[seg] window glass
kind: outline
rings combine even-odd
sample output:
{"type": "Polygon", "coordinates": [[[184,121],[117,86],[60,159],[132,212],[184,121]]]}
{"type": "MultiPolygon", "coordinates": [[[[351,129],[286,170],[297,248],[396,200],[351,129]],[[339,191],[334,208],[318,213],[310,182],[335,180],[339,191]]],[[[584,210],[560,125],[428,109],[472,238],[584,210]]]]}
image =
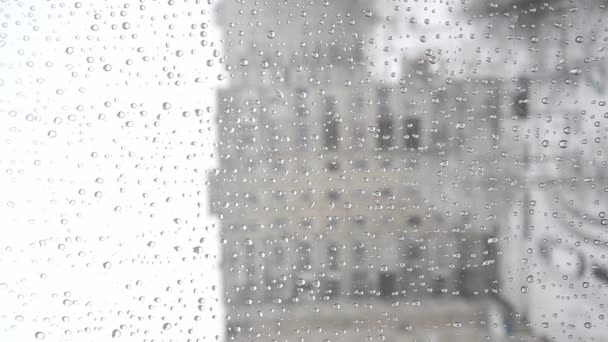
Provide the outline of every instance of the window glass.
{"type": "Polygon", "coordinates": [[[607,1],[603,0],[458,0],[168,0],[42,1],[0,0],[0,341],[426,341],[579,341],[608,342],[607,296],[608,274],[607,158],[608,120],[607,1]]]}

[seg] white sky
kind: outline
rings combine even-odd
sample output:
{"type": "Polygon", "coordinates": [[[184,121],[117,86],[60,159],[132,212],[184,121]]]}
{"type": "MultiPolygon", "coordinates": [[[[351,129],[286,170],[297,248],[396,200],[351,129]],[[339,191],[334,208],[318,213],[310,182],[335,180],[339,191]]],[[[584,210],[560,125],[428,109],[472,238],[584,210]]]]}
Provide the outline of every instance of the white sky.
{"type": "Polygon", "coordinates": [[[219,283],[216,261],[218,237],[214,219],[208,217],[204,171],[211,167],[214,137],[209,129],[213,118],[214,96],[219,64],[212,54],[217,47],[217,33],[211,26],[211,6],[183,0],[171,5],[166,1],[147,1],[143,10],[139,1],[37,2],[35,6],[13,1],[0,5],[3,27],[0,45],[0,259],[0,341],[35,341],[35,332],[42,332],[49,341],[107,341],[122,324],[120,340],[166,339],[185,336],[212,341],[224,331],[221,304],[215,301],[221,289],[210,289],[219,283]],[[206,39],[200,36],[202,22],[208,24],[206,39]],[[208,67],[206,60],[214,58],[216,67],[208,67]],[[168,110],[162,109],[165,102],[172,104],[168,110]],[[171,323],[171,329],[162,329],[165,323],[171,323]],[[200,116],[195,116],[195,109],[202,109],[200,116]],[[202,253],[193,253],[201,245],[202,253]]]}

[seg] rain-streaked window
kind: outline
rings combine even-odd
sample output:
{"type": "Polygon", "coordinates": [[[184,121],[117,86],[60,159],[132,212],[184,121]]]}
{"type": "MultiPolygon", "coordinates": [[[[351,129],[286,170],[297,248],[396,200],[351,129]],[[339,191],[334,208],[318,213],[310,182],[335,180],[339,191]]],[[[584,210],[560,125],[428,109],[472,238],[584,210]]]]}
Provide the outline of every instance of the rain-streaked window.
{"type": "Polygon", "coordinates": [[[604,0],[491,1],[451,0],[136,0],[81,2],[2,0],[0,8],[0,341],[451,341],[580,341],[608,342],[606,287],[608,283],[607,149],[608,5],[604,0]]]}

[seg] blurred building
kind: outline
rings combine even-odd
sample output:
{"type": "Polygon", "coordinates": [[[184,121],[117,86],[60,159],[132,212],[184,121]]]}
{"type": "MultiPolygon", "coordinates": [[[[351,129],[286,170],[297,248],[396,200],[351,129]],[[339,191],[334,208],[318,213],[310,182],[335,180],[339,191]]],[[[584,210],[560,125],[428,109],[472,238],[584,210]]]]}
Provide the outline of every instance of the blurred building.
{"type": "Polygon", "coordinates": [[[513,28],[511,32],[521,38],[516,42],[505,43],[505,47],[519,52],[527,70],[508,74],[509,70],[503,70],[505,78],[511,77],[518,83],[515,115],[505,123],[506,131],[502,139],[510,144],[510,156],[503,165],[504,177],[512,182],[504,203],[510,214],[499,234],[500,256],[499,294],[528,321],[533,333],[555,341],[608,341],[608,324],[603,316],[607,302],[605,292],[608,281],[608,264],[605,259],[608,237],[605,209],[607,201],[606,153],[608,149],[605,123],[606,115],[606,73],[605,30],[606,2],[593,0],[582,3],[568,1],[532,2],[504,0],[491,10],[492,18],[510,18],[504,22],[492,20],[493,25],[513,28]]]}
{"type": "Polygon", "coordinates": [[[368,67],[374,61],[372,32],[377,20],[367,1],[340,1],[313,2],[224,2],[219,10],[224,31],[225,66],[231,83],[218,92],[218,167],[211,176],[212,211],[221,219],[222,231],[224,284],[228,340],[316,340],[342,336],[354,341],[373,340],[401,341],[414,339],[468,341],[488,334],[486,324],[493,309],[489,298],[496,292],[495,237],[501,224],[498,184],[500,138],[504,132],[502,111],[512,112],[513,85],[497,77],[473,79],[442,74],[434,56],[403,57],[401,75],[396,83],[371,78],[368,67]]]}

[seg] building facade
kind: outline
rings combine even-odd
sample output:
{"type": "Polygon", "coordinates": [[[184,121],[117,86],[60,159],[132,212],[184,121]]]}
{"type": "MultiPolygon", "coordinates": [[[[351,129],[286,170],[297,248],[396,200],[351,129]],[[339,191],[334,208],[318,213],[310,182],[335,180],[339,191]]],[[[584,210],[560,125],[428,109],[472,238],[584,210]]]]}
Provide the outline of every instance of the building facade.
{"type": "Polygon", "coordinates": [[[485,322],[492,309],[489,298],[497,293],[494,240],[500,225],[497,149],[502,145],[504,113],[511,115],[515,93],[512,84],[499,78],[474,79],[443,74],[429,56],[403,57],[400,77],[394,83],[371,76],[368,66],[374,61],[373,37],[368,36],[377,23],[373,9],[364,1],[285,2],[275,1],[265,3],[236,1],[223,3],[219,10],[225,30],[225,65],[231,82],[217,93],[218,152],[219,166],[210,176],[211,209],[220,218],[222,227],[223,273],[228,340],[314,340],[347,337],[351,340],[408,340],[446,336],[463,341],[488,334],[484,324],[446,332],[431,328],[453,320],[485,322]],[[421,302],[428,303],[426,311],[416,311],[421,302]],[[417,324],[414,316],[428,318],[417,324]]]}

